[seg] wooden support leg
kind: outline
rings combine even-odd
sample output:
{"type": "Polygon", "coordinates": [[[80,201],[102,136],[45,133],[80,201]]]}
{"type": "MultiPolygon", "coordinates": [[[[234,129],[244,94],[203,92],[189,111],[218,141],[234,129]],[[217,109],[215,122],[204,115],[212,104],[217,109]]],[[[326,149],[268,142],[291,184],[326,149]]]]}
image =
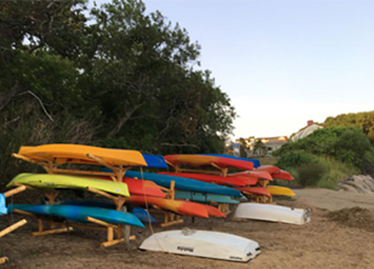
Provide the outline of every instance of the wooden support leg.
{"type": "Polygon", "coordinates": [[[107,239],[108,243],[109,241],[113,241],[114,238],[113,229],[112,227],[108,227],[107,232],[107,239]]]}
{"type": "Polygon", "coordinates": [[[43,220],[42,219],[38,219],[38,230],[39,232],[43,232],[44,230],[43,220]]]}
{"type": "Polygon", "coordinates": [[[35,232],[31,234],[34,236],[40,236],[52,234],[62,233],[71,231],[74,229],[71,227],[64,227],[66,228],[53,229],[40,232],[35,232]]]}
{"type": "Polygon", "coordinates": [[[24,219],[23,219],[1,231],[0,232],[0,237],[2,237],[18,228],[26,224],[28,222],[24,219]]]}

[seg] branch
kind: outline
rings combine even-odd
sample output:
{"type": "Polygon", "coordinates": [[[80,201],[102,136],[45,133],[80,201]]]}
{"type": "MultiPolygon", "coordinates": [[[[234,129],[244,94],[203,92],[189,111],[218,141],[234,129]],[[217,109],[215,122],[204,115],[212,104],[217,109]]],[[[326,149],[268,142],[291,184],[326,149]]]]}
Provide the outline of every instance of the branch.
{"type": "Polygon", "coordinates": [[[124,114],[126,115],[122,116],[116,126],[108,133],[107,137],[110,137],[116,135],[120,130],[125,123],[130,119],[134,112],[144,104],[147,102],[143,102],[137,105],[130,111],[124,114]]]}
{"type": "Polygon", "coordinates": [[[44,112],[51,121],[54,122],[53,118],[51,116],[47,111],[43,103],[40,98],[31,91],[25,91],[27,92],[20,93],[19,96],[27,94],[30,94],[31,95],[38,100],[44,112]]]}

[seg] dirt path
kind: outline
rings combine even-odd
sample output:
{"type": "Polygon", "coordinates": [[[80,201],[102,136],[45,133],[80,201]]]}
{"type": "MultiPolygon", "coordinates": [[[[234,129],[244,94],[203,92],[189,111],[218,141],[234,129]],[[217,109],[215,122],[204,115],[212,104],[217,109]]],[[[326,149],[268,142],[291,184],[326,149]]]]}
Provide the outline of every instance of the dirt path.
{"type": "Polygon", "coordinates": [[[317,207],[322,209],[333,210],[339,210],[344,208],[356,206],[369,209],[374,210],[374,194],[362,194],[351,192],[340,191],[336,191],[325,189],[315,188],[304,189],[294,190],[297,196],[298,201],[310,205],[308,206],[317,207]]]}

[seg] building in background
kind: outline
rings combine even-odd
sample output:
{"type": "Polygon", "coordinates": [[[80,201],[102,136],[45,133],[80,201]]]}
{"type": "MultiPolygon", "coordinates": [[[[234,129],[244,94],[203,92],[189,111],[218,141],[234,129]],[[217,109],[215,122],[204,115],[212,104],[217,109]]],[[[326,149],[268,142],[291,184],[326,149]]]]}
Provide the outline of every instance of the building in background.
{"type": "Polygon", "coordinates": [[[323,128],[323,125],[318,123],[314,123],[314,121],[312,120],[308,120],[307,122],[307,126],[306,126],[302,128],[297,132],[291,135],[289,140],[293,142],[303,138],[309,135],[315,131],[321,128],[323,128]]]}
{"type": "Polygon", "coordinates": [[[246,138],[236,139],[235,143],[239,143],[241,147],[244,147],[244,151],[246,156],[241,156],[243,157],[262,156],[271,156],[271,153],[279,148],[288,141],[288,140],[287,136],[266,137],[260,138],[255,138],[253,135],[252,137],[246,138]]]}

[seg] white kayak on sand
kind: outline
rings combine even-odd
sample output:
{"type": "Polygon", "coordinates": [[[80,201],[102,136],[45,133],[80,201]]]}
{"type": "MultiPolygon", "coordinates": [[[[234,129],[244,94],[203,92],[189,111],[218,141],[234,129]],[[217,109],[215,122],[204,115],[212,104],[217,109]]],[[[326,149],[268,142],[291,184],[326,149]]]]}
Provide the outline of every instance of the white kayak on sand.
{"type": "Polygon", "coordinates": [[[250,240],[246,238],[230,234],[218,232],[191,230],[186,228],[182,230],[175,230],[162,232],[153,234],[144,241],[139,248],[143,250],[159,251],[177,254],[195,256],[208,258],[242,262],[247,262],[254,258],[260,254],[260,248],[257,242],[250,240]]]}
{"type": "Polygon", "coordinates": [[[300,209],[283,206],[269,204],[249,203],[240,203],[235,212],[234,218],[248,219],[268,221],[276,222],[280,222],[293,224],[297,224],[301,225],[310,222],[311,218],[311,209],[300,209]]]}

